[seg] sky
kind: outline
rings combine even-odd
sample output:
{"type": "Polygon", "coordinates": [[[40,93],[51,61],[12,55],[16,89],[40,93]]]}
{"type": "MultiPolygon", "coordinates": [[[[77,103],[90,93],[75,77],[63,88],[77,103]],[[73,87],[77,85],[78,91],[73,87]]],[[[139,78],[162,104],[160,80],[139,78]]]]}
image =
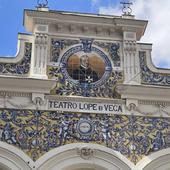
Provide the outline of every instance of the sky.
{"type": "MultiPolygon", "coordinates": [[[[143,19],[149,21],[145,34],[142,38],[140,42],[151,43],[153,44],[152,57],[153,62],[155,66],[165,68],[170,68],[170,25],[169,21],[170,15],[170,0],[131,0],[133,3],[132,9],[136,19],[143,19]]],[[[17,35],[20,31],[20,33],[26,33],[26,32],[23,26],[23,9],[34,9],[37,5],[37,0],[0,0],[0,19],[1,23],[0,28],[0,56],[14,56],[17,50],[17,35]]],[[[68,11],[75,12],[92,13],[99,14],[122,15],[120,2],[128,0],[48,0],[48,6],[51,10],[68,11]]]]}

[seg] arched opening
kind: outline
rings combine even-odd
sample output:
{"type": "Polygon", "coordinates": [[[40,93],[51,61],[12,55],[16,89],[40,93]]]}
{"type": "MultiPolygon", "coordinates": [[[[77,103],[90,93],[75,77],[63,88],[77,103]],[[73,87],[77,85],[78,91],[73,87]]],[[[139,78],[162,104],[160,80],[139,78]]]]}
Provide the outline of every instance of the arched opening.
{"type": "Polygon", "coordinates": [[[96,170],[94,169],[84,168],[81,168],[77,169],[73,169],[76,170],[96,170]]]}
{"type": "Polygon", "coordinates": [[[75,143],[73,144],[68,144],[55,149],[47,153],[38,160],[37,159],[36,165],[36,169],[39,170],[69,170],[121,170],[119,169],[127,170],[131,170],[131,168],[135,166],[126,158],[119,153],[112,150],[106,147],[100,145],[94,144],[89,144],[75,143]],[[82,155],[82,151],[85,147],[88,151],[83,153],[86,155],[82,155]],[[92,154],[88,156],[88,152],[92,154]]]}
{"type": "Polygon", "coordinates": [[[158,170],[170,170],[170,148],[166,148],[168,149],[164,149],[156,152],[148,156],[143,159],[136,165],[136,169],[143,170],[153,170],[151,169],[158,170]]]}
{"type": "Polygon", "coordinates": [[[158,158],[150,162],[143,170],[152,170],[150,169],[159,170],[170,170],[170,160],[169,162],[170,158],[170,154],[162,156],[161,156],[158,158]]]}
{"type": "Polygon", "coordinates": [[[65,168],[62,170],[107,170],[107,168],[103,168],[103,167],[97,165],[85,164],[76,164],[78,165],[74,165],[70,167],[65,168]]]}
{"type": "Polygon", "coordinates": [[[0,162],[0,170],[10,170],[10,168],[9,168],[0,162]]]}
{"type": "Polygon", "coordinates": [[[33,161],[23,152],[17,148],[4,142],[0,142],[0,170],[20,170],[22,169],[27,170],[31,170],[34,165],[33,161]]]}

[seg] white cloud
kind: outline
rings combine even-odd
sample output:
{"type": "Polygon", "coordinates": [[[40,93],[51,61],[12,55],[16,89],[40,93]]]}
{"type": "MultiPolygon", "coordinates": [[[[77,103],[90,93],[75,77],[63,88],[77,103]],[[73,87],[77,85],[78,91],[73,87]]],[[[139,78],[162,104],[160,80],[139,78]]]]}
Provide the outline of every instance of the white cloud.
{"type": "MultiPolygon", "coordinates": [[[[170,69],[170,25],[169,21],[170,15],[170,0],[136,0],[133,4],[133,14],[135,14],[136,18],[141,19],[145,19],[149,21],[144,37],[140,40],[143,42],[153,43],[153,48],[152,55],[153,61],[156,66],[165,67],[169,67],[170,69]]],[[[121,14],[120,5],[118,6],[111,6],[111,5],[107,7],[100,7],[99,9],[99,13],[116,15],[120,15],[121,14]]]]}

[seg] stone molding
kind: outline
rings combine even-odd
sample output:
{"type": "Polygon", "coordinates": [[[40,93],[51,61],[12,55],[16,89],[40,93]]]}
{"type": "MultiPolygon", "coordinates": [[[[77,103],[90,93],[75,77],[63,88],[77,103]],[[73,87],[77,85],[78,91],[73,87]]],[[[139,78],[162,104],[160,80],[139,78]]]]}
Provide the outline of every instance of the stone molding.
{"type": "Polygon", "coordinates": [[[31,93],[21,92],[7,91],[0,91],[0,96],[4,97],[7,96],[20,97],[31,97],[31,93]]]}
{"type": "Polygon", "coordinates": [[[87,102],[91,102],[106,103],[110,103],[121,104],[125,104],[125,100],[117,99],[112,99],[102,98],[88,97],[89,98],[83,97],[79,97],[81,96],[74,97],[68,96],[68,97],[53,95],[46,95],[45,98],[49,100],[49,99],[54,100],[68,101],[72,101],[87,102]]]}
{"type": "Polygon", "coordinates": [[[116,90],[121,94],[121,98],[124,99],[134,99],[139,100],[140,97],[140,100],[160,101],[164,101],[168,102],[170,99],[170,89],[169,87],[157,86],[153,86],[139,85],[121,84],[119,85],[117,85],[116,90]]]}
{"type": "MultiPolygon", "coordinates": [[[[109,37],[113,34],[111,33],[116,31],[113,30],[123,30],[125,26],[126,27],[130,30],[136,31],[137,33],[137,39],[139,40],[142,35],[143,35],[147,22],[143,20],[128,19],[116,16],[97,15],[85,14],[74,13],[60,12],[52,11],[46,12],[29,10],[25,10],[25,20],[24,24],[28,31],[34,32],[33,31],[34,23],[37,24],[41,24],[48,25],[52,24],[54,25],[58,24],[62,24],[62,29],[66,31],[65,32],[67,35],[70,31],[77,30],[79,26],[82,29],[78,29],[82,31],[81,35],[85,35],[83,31],[82,30],[86,31],[91,30],[90,27],[94,30],[90,32],[92,36],[100,35],[101,32],[104,38],[109,37]],[[100,27],[103,29],[98,29],[98,27],[100,27]],[[67,27],[67,29],[63,29],[63,28],[67,27]],[[85,26],[84,28],[81,26],[85,26]]],[[[118,31],[117,32],[116,34],[114,33],[114,38],[118,33],[118,31]]]]}
{"type": "Polygon", "coordinates": [[[55,86],[56,81],[54,80],[47,80],[31,78],[12,77],[11,77],[0,77],[0,81],[1,91],[9,91],[18,92],[33,93],[40,93],[45,94],[45,93],[49,94],[51,89],[55,86]],[[22,83],[22,87],[21,85],[22,83]]]}
{"type": "Polygon", "coordinates": [[[159,101],[145,100],[138,100],[139,105],[140,104],[147,105],[159,105],[166,106],[170,106],[170,102],[166,101],[161,101],[157,100],[159,101]]]}
{"type": "Polygon", "coordinates": [[[0,155],[1,167],[9,169],[18,170],[22,169],[27,170],[50,170],[56,168],[58,170],[62,170],[62,168],[66,168],[68,170],[73,170],[76,168],[96,168],[99,170],[103,170],[103,168],[109,167],[113,170],[113,168],[118,167],[124,170],[147,170],[154,169],[163,170],[169,168],[170,149],[164,149],[155,153],[144,158],[135,166],[127,159],[118,153],[107,148],[96,144],[84,144],[80,143],[74,144],[69,144],[52,150],[35,162],[34,162],[26,155],[15,147],[0,141],[0,149],[1,153],[0,155]],[[83,159],[76,155],[76,147],[81,148],[87,146],[92,149],[96,151],[93,159],[87,160],[83,159]],[[84,166],[80,166],[83,164],[84,166]]]}

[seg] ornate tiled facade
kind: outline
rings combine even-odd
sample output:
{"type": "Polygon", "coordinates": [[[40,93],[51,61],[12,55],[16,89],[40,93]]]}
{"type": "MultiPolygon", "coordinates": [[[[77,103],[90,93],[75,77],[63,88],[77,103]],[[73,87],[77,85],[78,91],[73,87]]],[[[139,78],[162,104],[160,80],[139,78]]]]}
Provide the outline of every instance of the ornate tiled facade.
{"type": "Polygon", "coordinates": [[[11,75],[23,75],[28,74],[28,73],[30,69],[31,60],[32,44],[27,42],[26,44],[25,42],[25,47],[23,59],[17,63],[0,63],[0,74],[11,75]]]}
{"type": "Polygon", "coordinates": [[[41,157],[44,154],[54,148],[71,143],[83,142],[84,143],[94,143],[98,144],[103,145],[119,152],[130,160],[135,164],[145,156],[162,149],[170,147],[170,118],[132,116],[118,115],[95,114],[75,113],[61,113],[53,111],[24,110],[19,110],[1,109],[0,114],[0,140],[9,144],[16,146],[22,150],[31,157],[34,161],[41,157]],[[90,128],[85,132],[80,130],[81,123],[85,123],[89,125],[90,128]]]}
{"type": "MultiPolygon", "coordinates": [[[[67,48],[73,45],[81,43],[87,46],[88,43],[92,45],[93,44],[100,47],[101,48],[108,53],[110,57],[113,61],[114,63],[114,67],[120,67],[121,63],[120,54],[120,44],[117,42],[104,42],[96,41],[92,39],[78,39],[80,40],[72,39],[58,39],[52,38],[51,41],[51,57],[52,61],[57,62],[60,56],[62,51],[67,48]]],[[[88,50],[85,52],[89,52],[88,50]]]]}
{"type": "Polygon", "coordinates": [[[120,60],[120,44],[118,43],[102,42],[96,41],[92,39],[82,39],[78,40],[62,39],[52,39],[51,42],[51,57],[53,62],[60,62],[60,66],[48,66],[48,77],[51,79],[56,79],[57,81],[56,87],[51,91],[51,94],[56,94],[65,96],[70,95],[76,96],[93,97],[119,98],[120,98],[120,95],[115,91],[115,87],[117,83],[121,83],[123,80],[123,73],[120,69],[118,70],[112,70],[111,62],[109,61],[112,61],[114,66],[112,67],[119,67],[119,69],[121,65],[120,60]],[[71,80],[66,69],[67,69],[67,64],[69,57],[70,56],[75,53],[81,51],[82,51],[88,54],[89,53],[94,52],[101,56],[105,61],[107,70],[106,68],[104,75],[97,83],[91,83],[79,84],[74,81],[71,80]],[[60,56],[63,50],[66,50],[62,57],[60,56]],[[109,58],[105,55],[108,54],[109,58]],[[101,48],[102,50],[98,49],[101,48]]]}
{"type": "Polygon", "coordinates": [[[97,97],[116,98],[120,98],[120,96],[115,90],[116,84],[122,82],[123,80],[123,73],[120,71],[113,71],[110,76],[109,78],[102,86],[94,88],[88,88],[88,86],[85,88],[83,88],[76,86],[68,81],[68,80],[64,78],[63,73],[62,75],[61,70],[59,67],[49,66],[48,69],[48,75],[50,79],[55,79],[58,81],[55,88],[51,90],[51,94],[57,94],[63,96],[71,95],[76,96],[93,97],[97,97]]]}
{"type": "Polygon", "coordinates": [[[72,45],[80,43],[79,42],[78,40],[62,39],[56,39],[52,38],[51,41],[51,57],[52,61],[57,62],[60,56],[60,54],[62,51],[63,50],[72,45]]]}
{"type": "Polygon", "coordinates": [[[162,71],[153,67],[149,61],[151,46],[150,44],[138,43],[146,30],[147,21],[141,20],[136,20],[132,15],[112,16],[72,13],[67,12],[51,11],[47,8],[40,6],[35,10],[24,10],[24,25],[26,30],[33,33],[31,35],[19,34],[20,51],[15,59],[11,58],[1,59],[0,68],[0,145],[0,169],[5,166],[8,169],[29,169],[44,170],[48,169],[67,170],[81,169],[83,164],[83,169],[112,169],[135,170],[149,170],[154,169],[163,170],[169,168],[170,142],[170,95],[169,91],[170,81],[170,71],[166,70],[162,71]]]}
{"type": "Polygon", "coordinates": [[[147,65],[146,58],[146,52],[141,52],[143,51],[139,52],[140,63],[141,71],[141,76],[142,84],[154,85],[163,86],[170,86],[170,74],[157,73],[150,70],[147,65]]]}

